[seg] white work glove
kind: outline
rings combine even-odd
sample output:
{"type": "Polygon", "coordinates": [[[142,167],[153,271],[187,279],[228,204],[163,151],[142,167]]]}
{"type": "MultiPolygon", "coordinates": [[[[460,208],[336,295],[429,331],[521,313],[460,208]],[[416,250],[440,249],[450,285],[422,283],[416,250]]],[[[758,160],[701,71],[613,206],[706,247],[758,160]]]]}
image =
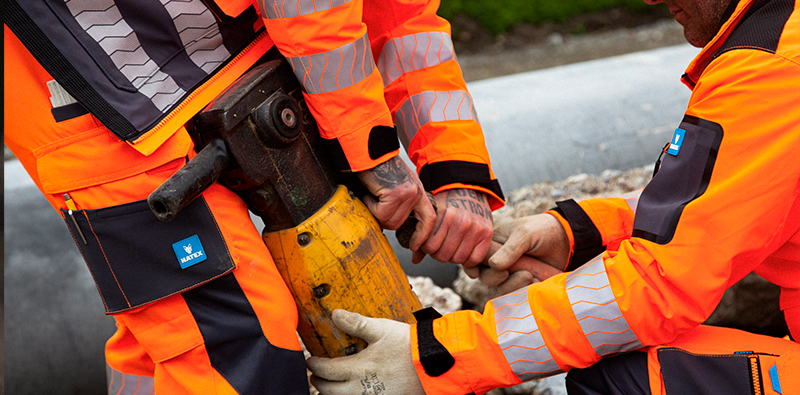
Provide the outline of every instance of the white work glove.
{"type": "Polygon", "coordinates": [[[384,319],[371,318],[343,310],[335,310],[332,315],[335,323],[344,332],[362,339],[368,343],[368,347],[354,355],[331,359],[327,358],[312,357],[307,360],[307,367],[312,373],[311,382],[322,395],[350,395],[355,394],[408,395],[425,394],[417,374],[412,359],[410,341],[410,324],[384,319]]]}

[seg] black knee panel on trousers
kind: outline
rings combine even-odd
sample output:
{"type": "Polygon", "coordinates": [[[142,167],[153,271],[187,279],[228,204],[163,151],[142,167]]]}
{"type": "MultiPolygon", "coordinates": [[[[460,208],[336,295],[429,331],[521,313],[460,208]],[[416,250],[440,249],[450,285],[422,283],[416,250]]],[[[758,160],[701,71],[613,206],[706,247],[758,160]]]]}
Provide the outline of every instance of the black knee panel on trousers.
{"type": "Polygon", "coordinates": [[[567,392],[571,395],[651,395],[647,366],[647,354],[642,352],[633,352],[626,354],[601,360],[593,366],[583,369],[573,369],[567,374],[566,381],[567,392]]]}

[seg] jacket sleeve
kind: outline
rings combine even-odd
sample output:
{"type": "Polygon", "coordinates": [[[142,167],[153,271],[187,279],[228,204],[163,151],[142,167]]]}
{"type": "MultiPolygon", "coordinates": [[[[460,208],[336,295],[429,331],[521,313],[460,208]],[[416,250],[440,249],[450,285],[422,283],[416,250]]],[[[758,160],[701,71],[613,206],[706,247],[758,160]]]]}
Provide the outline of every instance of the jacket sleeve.
{"type": "Polygon", "coordinates": [[[391,0],[370,1],[366,14],[376,56],[378,70],[383,78],[386,102],[394,118],[400,140],[417,168],[425,189],[434,193],[451,188],[469,188],[487,193],[493,210],[503,206],[503,194],[492,170],[481,126],[455,54],[448,21],[436,15],[440,1],[417,0],[406,2],[391,0]],[[377,8],[393,9],[395,18],[385,18],[377,8]]]}
{"type": "Polygon", "coordinates": [[[340,170],[357,172],[370,169],[398,154],[399,147],[390,112],[383,97],[383,84],[374,62],[366,26],[362,21],[363,1],[266,0],[258,2],[261,14],[268,32],[279,50],[287,59],[304,90],[304,95],[310,112],[318,123],[322,139],[335,164],[340,170]]]}
{"type": "Polygon", "coordinates": [[[491,169],[484,138],[459,66],[455,59],[448,23],[435,15],[439,1],[420,1],[398,2],[389,0],[320,2],[312,0],[268,1],[258,3],[268,31],[280,51],[289,61],[304,90],[309,109],[317,121],[325,145],[339,170],[356,172],[370,169],[399,153],[399,136],[416,167],[425,188],[434,193],[446,189],[463,187],[483,191],[489,195],[492,208],[503,207],[503,194],[491,169]]]}
{"type": "MultiPolygon", "coordinates": [[[[428,393],[483,393],[491,389],[591,365],[604,356],[635,350],[644,346],[664,344],[704,321],[713,311],[727,288],[756,268],[800,229],[800,172],[796,151],[800,144],[800,116],[796,107],[800,100],[800,66],[780,56],[757,50],[739,50],[723,53],[710,64],[694,90],[685,116],[676,133],[682,136],[664,160],[659,172],[640,195],[629,236],[573,272],[562,274],[486,303],[483,315],[473,312],[456,312],[433,321],[433,334],[456,360],[451,369],[435,377],[426,374],[415,339],[411,346],[420,377],[428,393]]],[[[624,219],[595,226],[610,240],[626,233],[624,219]]],[[[599,207],[608,207],[611,200],[582,203],[588,217],[597,220],[599,207]]],[[[412,340],[418,337],[412,328],[412,340]]]]}

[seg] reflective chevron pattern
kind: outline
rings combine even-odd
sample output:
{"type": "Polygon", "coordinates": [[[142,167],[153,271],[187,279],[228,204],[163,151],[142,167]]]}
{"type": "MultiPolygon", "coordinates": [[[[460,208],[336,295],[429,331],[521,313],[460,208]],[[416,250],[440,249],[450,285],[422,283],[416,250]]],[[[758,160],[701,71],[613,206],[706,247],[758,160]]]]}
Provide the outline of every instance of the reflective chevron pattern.
{"type": "Polygon", "coordinates": [[[395,116],[395,122],[397,126],[399,136],[407,150],[410,143],[421,128],[428,123],[458,120],[471,120],[478,121],[471,97],[467,91],[455,90],[457,91],[426,91],[412,96],[401,105],[395,116]]]}
{"type": "Polygon", "coordinates": [[[291,65],[295,74],[309,94],[317,94],[331,92],[352,86],[363,80],[372,73],[375,67],[369,42],[366,34],[354,42],[333,50],[312,55],[287,58],[291,65]]]}
{"type": "Polygon", "coordinates": [[[639,200],[642,190],[638,190],[634,191],[619,196],[620,198],[625,199],[630,209],[635,213],[637,209],[639,200]]]}
{"type": "Polygon", "coordinates": [[[516,292],[502,296],[491,301],[494,311],[496,329],[499,344],[512,371],[523,381],[549,376],[562,371],[554,360],[545,344],[530,307],[527,294],[527,287],[516,292]]]}
{"type": "Polygon", "coordinates": [[[122,17],[113,0],[67,0],[66,4],[72,14],[80,25],[103,49],[122,73],[133,85],[138,91],[150,99],[159,110],[163,111],[181,98],[186,92],[175,83],[172,77],[163,72],[144,50],[135,32],[122,17]]]}
{"type": "Polygon", "coordinates": [[[155,394],[153,377],[122,373],[106,364],[108,390],[108,394],[113,395],[153,395],[155,394]]]}
{"type": "Polygon", "coordinates": [[[434,31],[413,34],[395,38],[387,42],[381,52],[378,62],[378,68],[383,78],[384,85],[387,86],[405,73],[440,64],[455,58],[451,36],[443,32],[434,31]]]}
{"type": "Polygon", "coordinates": [[[341,5],[345,4],[350,0],[260,0],[258,3],[263,16],[269,19],[288,18],[301,16],[334,8],[341,5]]]}
{"type": "Polygon", "coordinates": [[[566,283],[567,294],[573,309],[575,316],[588,340],[598,355],[602,356],[635,350],[643,346],[631,329],[621,312],[611,288],[601,255],[593,260],[585,264],[567,276],[566,283]]]}
{"type": "Polygon", "coordinates": [[[160,0],[171,17],[186,51],[192,61],[201,69],[207,73],[211,72],[232,55],[223,44],[223,40],[216,20],[211,10],[206,7],[201,0],[160,0]]]}

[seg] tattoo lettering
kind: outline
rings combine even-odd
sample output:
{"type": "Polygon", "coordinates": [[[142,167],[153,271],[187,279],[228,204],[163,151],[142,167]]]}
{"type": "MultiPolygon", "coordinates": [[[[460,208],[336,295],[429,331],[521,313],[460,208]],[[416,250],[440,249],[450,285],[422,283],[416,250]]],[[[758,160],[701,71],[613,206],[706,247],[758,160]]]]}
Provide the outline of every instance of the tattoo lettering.
{"type": "Polygon", "coordinates": [[[371,373],[367,372],[365,378],[360,381],[362,386],[362,395],[377,395],[385,393],[386,389],[385,383],[380,380],[375,372],[371,373]]]}
{"type": "Polygon", "coordinates": [[[392,188],[405,183],[411,182],[411,178],[408,173],[401,158],[395,157],[375,167],[372,172],[375,176],[378,183],[387,188],[392,188]]]}
{"type": "Polygon", "coordinates": [[[485,218],[492,220],[491,210],[483,206],[488,201],[484,194],[471,190],[458,189],[454,191],[455,198],[448,193],[446,200],[446,207],[452,207],[456,209],[462,209],[485,218]]]}

